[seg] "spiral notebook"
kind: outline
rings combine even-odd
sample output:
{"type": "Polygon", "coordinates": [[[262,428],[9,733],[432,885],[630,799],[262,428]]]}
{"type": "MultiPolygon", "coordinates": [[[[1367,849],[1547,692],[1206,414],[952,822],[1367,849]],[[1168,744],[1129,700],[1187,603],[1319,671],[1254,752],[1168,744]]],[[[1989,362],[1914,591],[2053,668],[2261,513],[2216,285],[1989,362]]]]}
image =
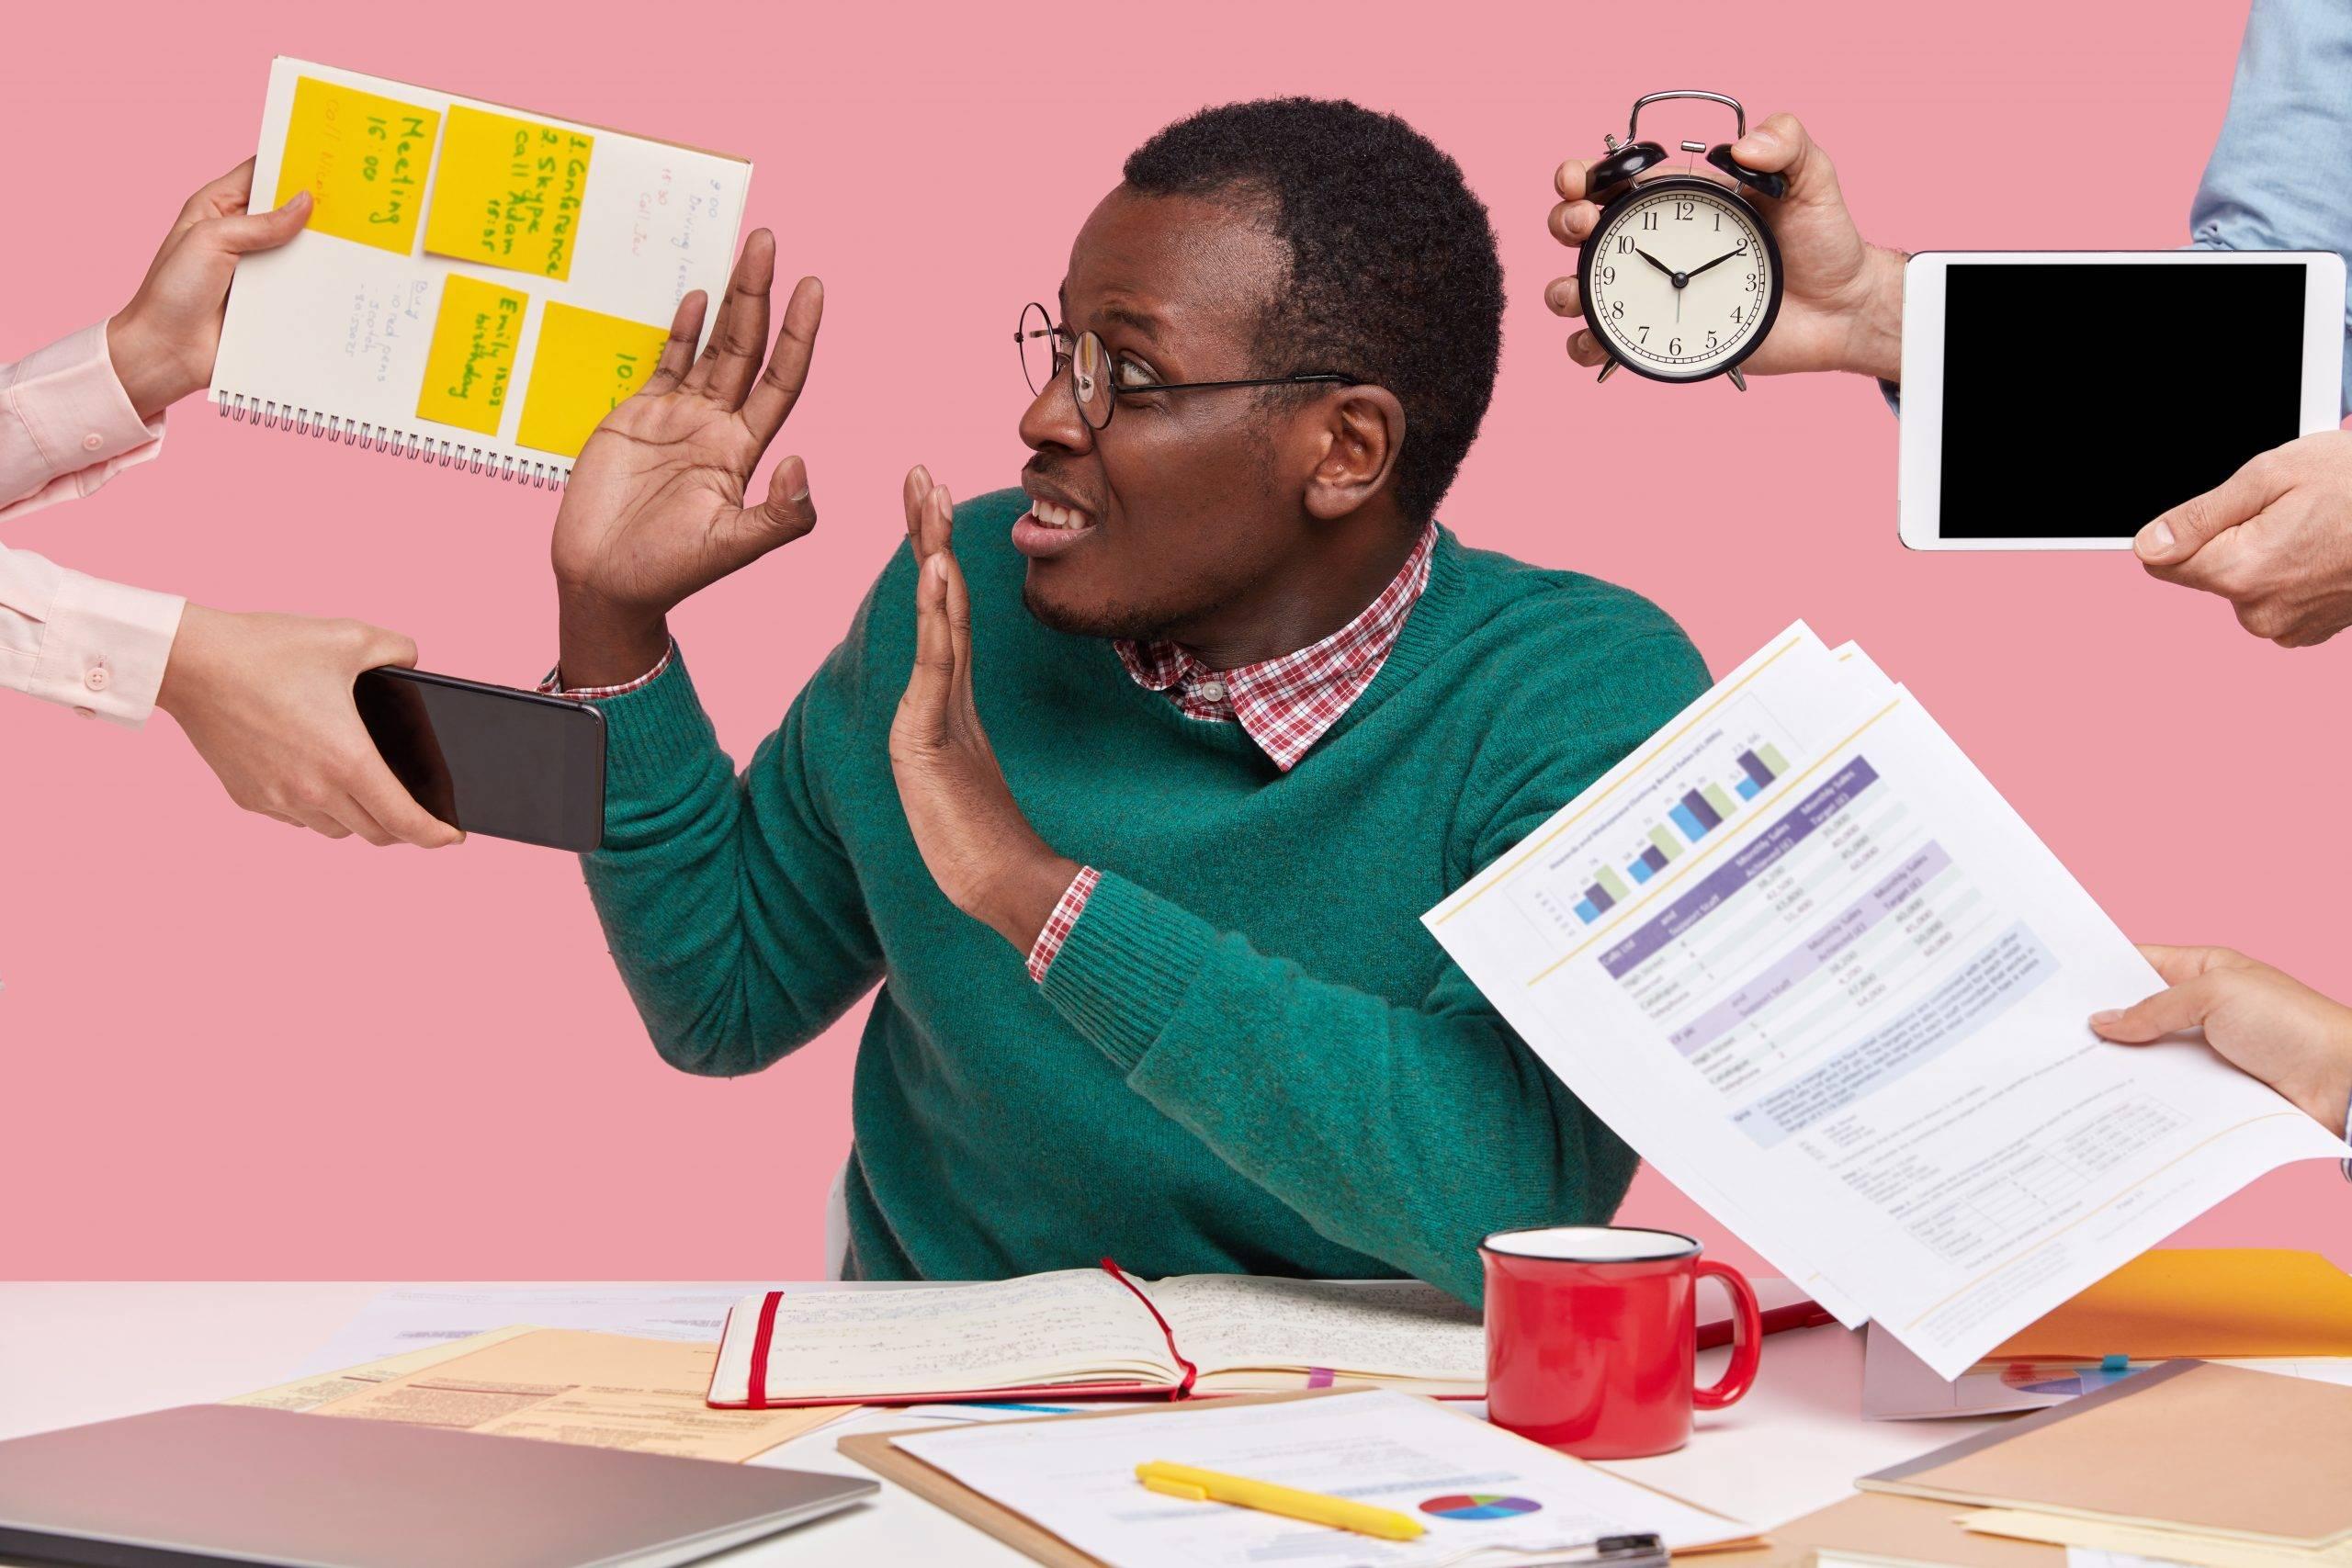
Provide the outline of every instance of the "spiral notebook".
{"type": "Polygon", "coordinates": [[[309,189],[314,203],[306,231],[282,249],[239,260],[210,393],[222,416],[540,486],[560,485],[595,423],[651,373],[678,301],[696,288],[720,299],[732,264],[752,168],[748,161],[280,56],[270,72],[253,188],[257,209],[309,189]]]}

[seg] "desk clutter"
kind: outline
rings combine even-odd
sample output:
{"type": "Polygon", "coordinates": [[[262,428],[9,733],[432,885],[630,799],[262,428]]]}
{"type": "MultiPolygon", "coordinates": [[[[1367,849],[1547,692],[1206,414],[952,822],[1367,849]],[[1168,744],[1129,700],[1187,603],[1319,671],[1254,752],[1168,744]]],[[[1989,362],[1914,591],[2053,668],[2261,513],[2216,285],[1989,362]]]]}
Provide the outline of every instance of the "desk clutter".
{"type": "MultiPolygon", "coordinates": [[[[1687,1468],[1665,1489],[1645,1461],[1586,1461],[1484,1420],[1485,1340],[1479,1313],[1412,1281],[1308,1281],[1219,1275],[1138,1280],[1110,1266],[986,1283],[755,1291],[639,1287],[390,1291],[371,1301],[320,1354],[367,1357],[227,1400],[0,1442],[0,1555],[100,1563],[125,1540],[176,1540],[187,1561],[368,1564],[424,1561],[543,1564],[688,1562],[882,1495],[862,1472],[1055,1568],[1172,1568],[1176,1564],[1653,1564],[1696,1555],[1713,1568],[1793,1568],[1810,1562],[2086,1568],[2101,1554],[2211,1568],[2352,1568],[2352,1277],[2315,1254],[2256,1249],[2181,1249],[2147,1254],[1999,1346],[2004,1356],[1944,1382],[1912,1357],[1909,1416],[1961,1414],[1973,1379],[2031,1396],[2042,1409],[1972,1427],[1962,1440],[1854,1478],[1855,1494],[1798,1518],[1740,1520],[1715,1506],[1687,1468]],[[341,1467],[379,1509],[417,1526],[376,1538],[279,1502],[341,1467]],[[449,1554],[451,1519],[488,1540],[521,1499],[586,1494],[598,1505],[566,1513],[567,1529],[515,1533],[516,1549],[449,1554]],[[649,1495],[666,1499],[653,1513],[605,1506],[649,1495]],[[562,1326],[511,1321],[531,1311],[562,1326]]],[[[1884,1394],[1887,1342],[1870,1344],[1860,1415],[1884,1394]]],[[[1799,1303],[1764,1314],[1764,1327],[1825,1327],[1799,1303]]],[[[1561,1375],[1611,1347],[1567,1342],[1561,1375]]]]}

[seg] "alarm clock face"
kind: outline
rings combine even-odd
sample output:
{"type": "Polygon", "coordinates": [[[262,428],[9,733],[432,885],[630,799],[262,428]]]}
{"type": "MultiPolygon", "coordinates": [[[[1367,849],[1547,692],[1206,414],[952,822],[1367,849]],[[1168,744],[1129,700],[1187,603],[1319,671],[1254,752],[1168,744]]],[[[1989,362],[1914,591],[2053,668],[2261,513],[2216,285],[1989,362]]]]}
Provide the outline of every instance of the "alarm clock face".
{"type": "Polygon", "coordinates": [[[1755,210],[1733,193],[1710,180],[1679,175],[1639,185],[1611,201],[1582,251],[1579,272],[1587,322],[1602,344],[1623,367],[1657,380],[1688,381],[1720,374],[1743,361],[1768,334],[1781,300],[1781,280],[1777,246],[1755,210]]]}

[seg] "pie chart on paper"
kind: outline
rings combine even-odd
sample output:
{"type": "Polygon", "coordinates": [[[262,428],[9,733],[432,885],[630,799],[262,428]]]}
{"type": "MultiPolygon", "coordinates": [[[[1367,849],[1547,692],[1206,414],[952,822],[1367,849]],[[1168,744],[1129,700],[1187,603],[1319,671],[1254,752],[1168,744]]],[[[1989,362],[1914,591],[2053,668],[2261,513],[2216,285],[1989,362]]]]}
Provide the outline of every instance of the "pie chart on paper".
{"type": "Polygon", "coordinates": [[[1498,1519],[1516,1517],[1539,1511],[1542,1504],[1523,1497],[1488,1494],[1454,1494],[1430,1498],[1419,1505],[1419,1511],[1445,1518],[1467,1521],[1498,1519]]]}

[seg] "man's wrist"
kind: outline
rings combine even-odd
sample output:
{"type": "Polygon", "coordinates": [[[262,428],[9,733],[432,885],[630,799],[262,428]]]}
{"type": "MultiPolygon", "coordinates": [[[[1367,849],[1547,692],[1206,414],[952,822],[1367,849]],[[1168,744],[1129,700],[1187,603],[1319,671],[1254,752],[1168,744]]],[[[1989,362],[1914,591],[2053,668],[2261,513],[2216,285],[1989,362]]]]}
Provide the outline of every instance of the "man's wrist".
{"type": "Polygon", "coordinates": [[[1904,291],[1906,256],[1902,252],[1869,245],[1857,306],[1850,315],[1844,368],[1899,385],[1901,375],[1904,291]]]}
{"type": "Polygon", "coordinates": [[[1033,853],[1025,855],[993,880],[975,907],[967,911],[1002,935],[1024,957],[1031,953],[1053,912],[1082,868],[1080,863],[1055,852],[1039,840],[1033,853]]]}
{"type": "Polygon", "coordinates": [[[563,684],[570,688],[618,686],[641,677],[667,654],[672,643],[664,614],[616,605],[588,590],[560,587],[559,669],[563,684]]]}
{"type": "Polygon", "coordinates": [[[186,367],[126,310],[109,318],[105,331],[110,366],[138,417],[150,424],[173,403],[196,389],[201,383],[191,384],[186,367]]]}

